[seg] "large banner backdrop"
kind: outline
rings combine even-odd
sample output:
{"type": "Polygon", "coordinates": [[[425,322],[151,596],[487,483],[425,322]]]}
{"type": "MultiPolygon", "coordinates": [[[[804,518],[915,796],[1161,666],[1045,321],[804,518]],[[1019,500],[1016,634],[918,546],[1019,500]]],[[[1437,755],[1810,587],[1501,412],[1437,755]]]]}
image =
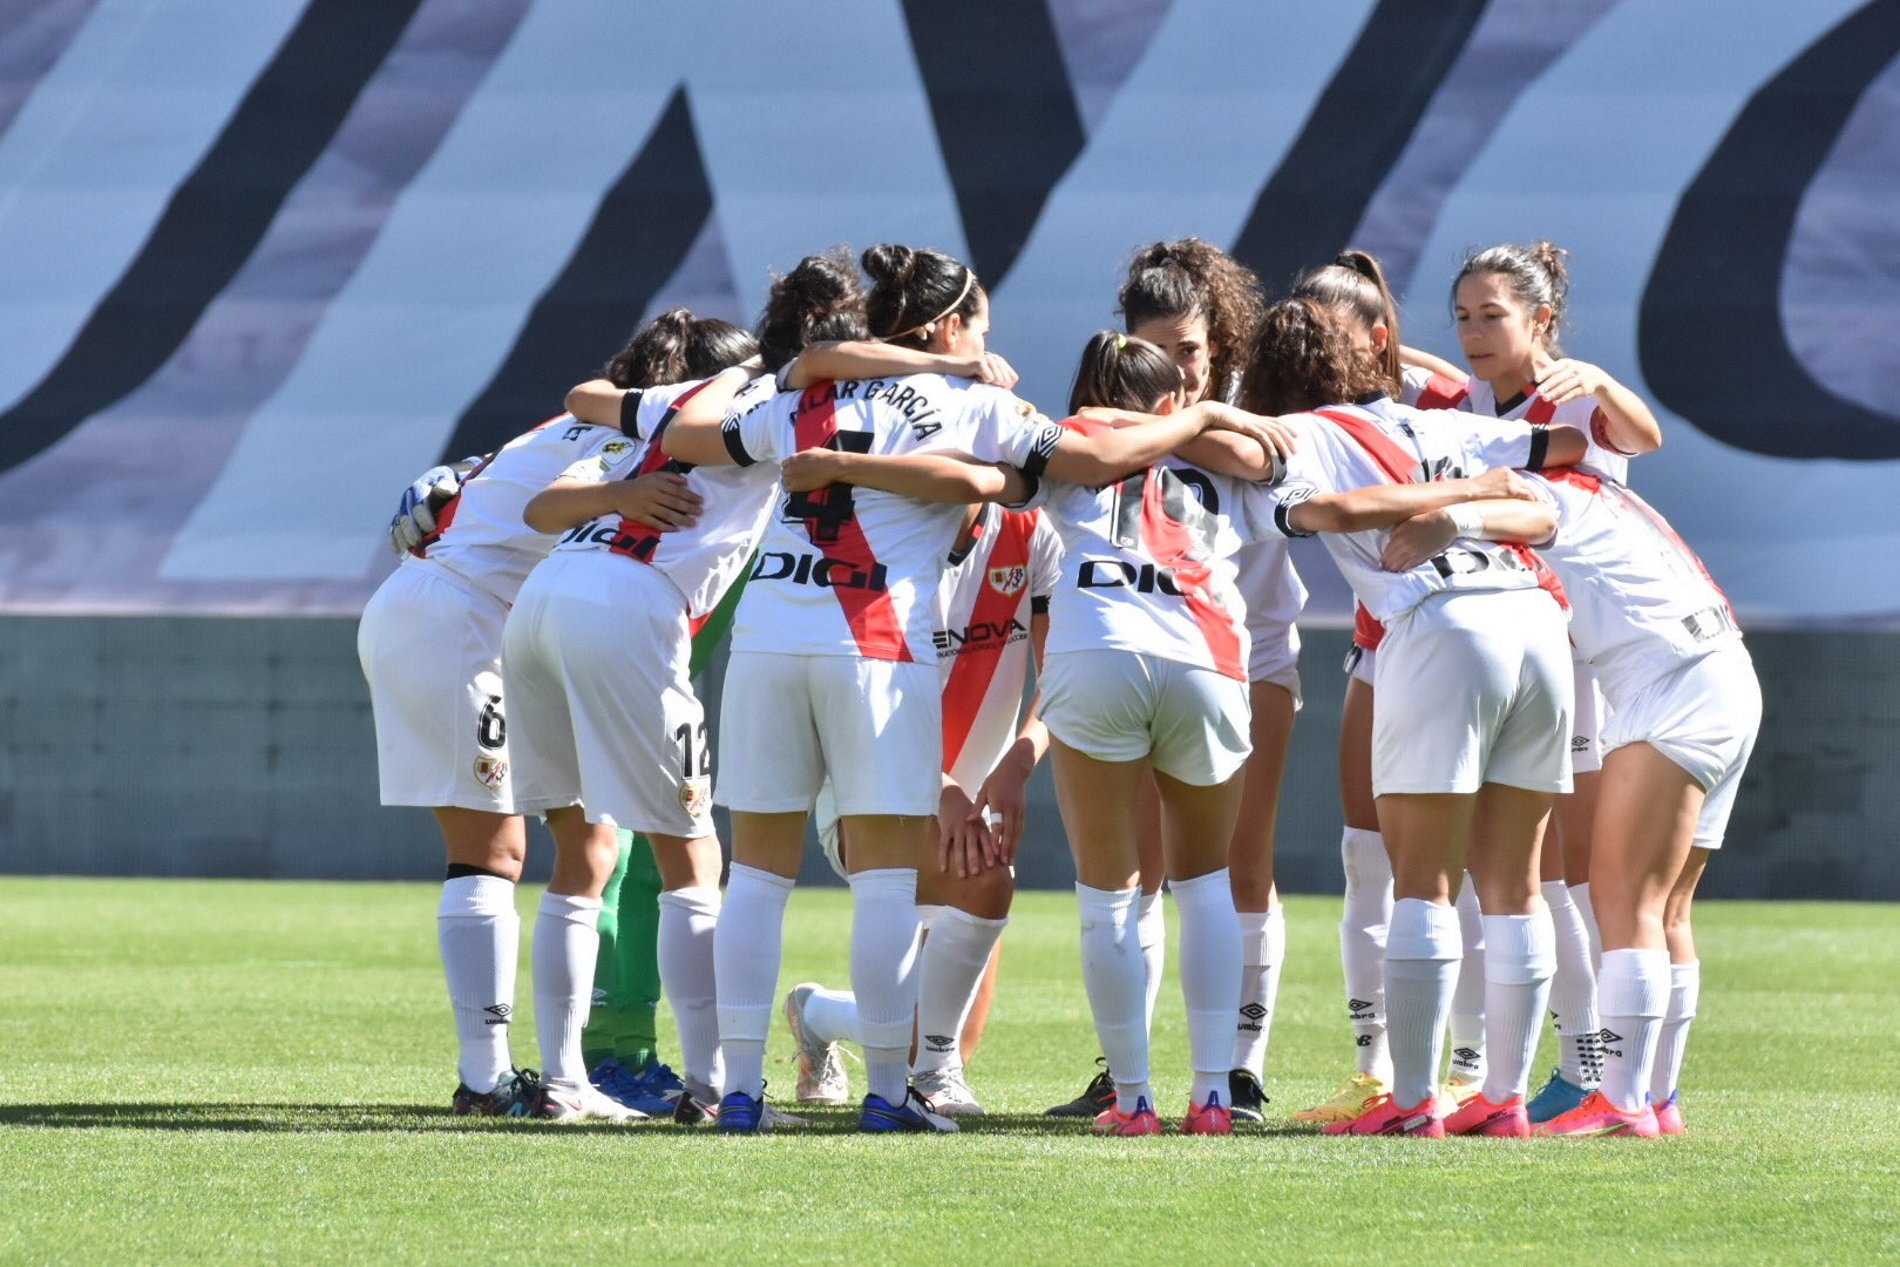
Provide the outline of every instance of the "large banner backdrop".
{"type": "MultiPolygon", "coordinates": [[[[1900,624],[1900,1],[1892,0],[1382,0],[835,0],[816,6],[761,0],[376,0],[0,0],[0,610],[354,614],[391,564],[381,534],[402,484],[436,460],[482,450],[547,417],[646,314],[673,303],[750,323],[774,271],[814,248],[888,240],[934,245],[970,260],[994,293],[994,344],[1024,372],[1024,394],[1054,408],[1086,335],[1111,322],[1115,282],[1137,243],[1193,233],[1230,247],[1274,287],[1350,243],[1381,255],[1406,301],[1407,339],[1456,360],[1445,296],[1469,247],[1545,236],[1573,251],[1572,355],[1599,363],[1657,404],[1668,442],[1632,479],[1674,519],[1754,625],[1900,624]]],[[[1337,578],[1314,562],[1315,616],[1344,616],[1337,578]]]]}

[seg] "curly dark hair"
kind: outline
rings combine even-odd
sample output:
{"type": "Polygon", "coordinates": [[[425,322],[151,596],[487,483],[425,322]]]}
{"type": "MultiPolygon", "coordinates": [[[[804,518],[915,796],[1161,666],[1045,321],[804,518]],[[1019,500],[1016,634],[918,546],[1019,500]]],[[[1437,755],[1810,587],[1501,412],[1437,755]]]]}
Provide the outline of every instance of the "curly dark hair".
{"type": "Polygon", "coordinates": [[[1194,236],[1181,239],[1153,243],[1138,249],[1130,263],[1126,280],[1118,292],[1118,310],[1128,331],[1149,320],[1201,317],[1207,322],[1211,368],[1208,393],[1224,398],[1230,395],[1244,367],[1264,308],[1263,290],[1256,274],[1217,246],[1194,236]]]}
{"type": "Polygon", "coordinates": [[[839,247],[803,258],[791,272],[773,279],[771,290],[756,328],[761,358],[766,370],[776,370],[797,356],[809,342],[866,338],[863,288],[846,248],[839,247]]]}
{"type": "Polygon", "coordinates": [[[1243,381],[1240,404],[1250,411],[1274,415],[1305,411],[1358,400],[1367,394],[1386,391],[1386,374],[1376,355],[1358,346],[1330,307],[1310,298],[1289,298],[1272,305],[1263,317],[1254,351],[1243,381]]]}

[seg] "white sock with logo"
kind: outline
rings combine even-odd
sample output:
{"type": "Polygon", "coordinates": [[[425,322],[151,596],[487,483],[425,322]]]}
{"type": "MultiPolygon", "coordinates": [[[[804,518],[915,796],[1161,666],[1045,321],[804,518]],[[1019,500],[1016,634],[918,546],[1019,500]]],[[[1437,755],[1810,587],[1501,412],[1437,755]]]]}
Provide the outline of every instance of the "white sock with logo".
{"type": "Polygon", "coordinates": [[[1700,968],[1699,961],[1671,965],[1669,1000],[1662,1024],[1650,1084],[1650,1094],[1655,1104],[1661,1105],[1678,1091],[1689,1030],[1699,1006],[1700,968]]]}
{"type": "Polygon", "coordinates": [[[1486,1077],[1486,942],[1484,921],[1473,878],[1466,873],[1455,906],[1459,919],[1463,952],[1451,1008],[1449,1076],[1467,1085],[1483,1084],[1486,1077]]]}
{"type": "Polygon", "coordinates": [[[1248,1070],[1259,1080],[1263,1077],[1275,1006],[1285,958],[1286,925],[1283,905],[1276,905],[1266,912],[1238,912],[1242,952],[1240,1000],[1233,1037],[1231,1068],[1248,1070]]]}
{"type": "Polygon", "coordinates": [[[944,907],[923,945],[919,977],[917,1049],[911,1072],[918,1073],[962,1065],[959,1043],[963,1025],[972,1007],[991,954],[1009,920],[981,918],[954,907],[944,907]]]}
{"type": "Polygon", "coordinates": [[[1386,983],[1389,1035],[1393,1064],[1392,1094],[1398,1108],[1412,1108],[1433,1097],[1451,1001],[1463,949],[1457,914],[1452,906],[1409,897],[1395,902],[1386,951],[1386,983]]]}
{"type": "Polygon", "coordinates": [[[515,883],[493,875],[475,875],[445,880],[438,909],[438,941],[459,1041],[458,1073],[463,1084],[479,1094],[489,1093],[512,1068],[508,1038],[514,1001],[519,953],[520,921],[514,905],[515,883]]]}
{"type": "Polygon", "coordinates": [[[719,1041],[725,1067],[722,1094],[739,1092],[756,1099],[763,1095],[764,1050],[775,999],[782,949],[782,929],[785,910],[794,885],[794,880],[736,862],[732,863],[724,904],[713,936],[719,1041]]]}
{"type": "Polygon", "coordinates": [[[1550,989],[1550,1006],[1559,1036],[1559,1073],[1573,1085],[1593,1089],[1602,1079],[1602,1062],[1596,979],[1591,957],[1588,929],[1575,902],[1576,890],[1560,881],[1544,881],[1541,887],[1555,929],[1556,973],[1550,989]]]}
{"type": "Polygon", "coordinates": [[[854,904],[850,964],[865,1063],[867,1090],[895,1107],[904,1103],[908,1090],[910,1041],[918,1003],[918,956],[921,931],[916,904],[917,871],[913,868],[881,868],[854,872],[849,878],[854,904]]]}
{"type": "Polygon", "coordinates": [[[1651,1083],[1657,1046],[1671,994],[1671,975],[1667,949],[1617,949],[1604,952],[1601,977],[1604,1036],[1604,1063],[1601,1092],[1611,1104],[1627,1113],[1643,1109],[1651,1083]]]}
{"type": "Polygon", "coordinates": [[[1155,1010],[1164,975],[1166,943],[1166,915],[1162,891],[1151,894],[1142,893],[1138,900],[1137,932],[1145,975],[1145,1025],[1151,1034],[1155,1010]]]}
{"type": "Polygon", "coordinates": [[[659,897],[658,966],[664,993],[673,1011],[679,1035],[683,1079],[698,1097],[715,1095],[724,1075],[720,1063],[714,940],[721,902],[718,888],[694,886],[663,892],[659,897]]]}
{"type": "Polygon", "coordinates": [[[1340,944],[1349,1019],[1355,1034],[1356,1071],[1387,1081],[1391,1078],[1391,1063],[1386,1030],[1385,991],[1385,945],[1393,903],[1393,881],[1389,858],[1380,832],[1349,827],[1343,830],[1341,850],[1346,889],[1340,926],[1340,944]]]}
{"type": "Polygon", "coordinates": [[[599,940],[598,921],[603,902],[599,898],[543,892],[532,937],[531,969],[534,988],[534,1007],[544,1080],[552,1090],[574,1093],[589,1085],[580,1040],[590,1011],[599,940]]]}
{"type": "Polygon", "coordinates": [[[1132,1113],[1139,1097],[1153,1097],[1150,1086],[1148,1029],[1144,1002],[1147,980],[1136,909],[1140,896],[1139,887],[1126,890],[1103,890],[1076,883],[1081,922],[1081,952],[1084,983],[1098,1037],[1115,1086],[1118,1110],[1132,1113]]]}
{"type": "Polygon", "coordinates": [[[1227,867],[1187,880],[1172,881],[1180,927],[1179,968],[1185,1002],[1193,1079],[1190,1094],[1195,1106],[1204,1106],[1217,1094],[1224,1105],[1228,1098],[1234,1031],[1235,1000],[1240,996],[1241,938],[1227,867]]]}
{"type": "Polygon", "coordinates": [[[1530,915],[1484,915],[1485,939],[1487,1066],[1482,1094],[1494,1105],[1525,1094],[1537,1046],[1555,964],[1554,934],[1548,913],[1541,909],[1530,915]]]}

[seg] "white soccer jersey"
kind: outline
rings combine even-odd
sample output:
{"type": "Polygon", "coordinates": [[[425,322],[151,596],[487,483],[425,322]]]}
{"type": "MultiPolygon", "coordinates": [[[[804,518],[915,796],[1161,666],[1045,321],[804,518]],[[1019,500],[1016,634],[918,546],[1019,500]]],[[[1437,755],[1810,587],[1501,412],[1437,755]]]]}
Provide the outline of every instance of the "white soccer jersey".
{"type": "Polygon", "coordinates": [[[1018,729],[1031,652],[1030,626],[1033,613],[1047,609],[1061,566],[1061,544],[1047,516],[1039,512],[1006,512],[994,505],[984,507],[973,546],[945,571],[939,590],[939,622],[934,638],[943,689],[943,767],[958,784],[973,795],[1014,740],[1018,729]]]}
{"type": "MultiPolygon", "coordinates": [[[[1497,466],[1537,466],[1544,434],[1514,422],[1500,422],[1455,411],[1420,411],[1384,399],[1361,406],[1339,406],[1287,419],[1301,429],[1301,443],[1283,480],[1252,495],[1268,506],[1264,518],[1285,536],[1305,535],[1292,528],[1287,517],[1293,506],[1313,496],[1379,484],[1467,477],[1497,466]]],[[[1556,586],[1524,547],[1461,538],[1437,557],[1405,573],[1387,572],[1379,563],[1389,528],[1342,534],[1326,533],[1322,540],[1369,616],[1385,623],[1434,594],[1451,590],[1510,590],[1556,586]]]]}
{"type": "MultiPolygon", "coordinates": [[[[959,505],[922,502],[883,491],[836,485],[818,491],[785,495],[767,523],[754,569],[734,619],[733,649],[801,655],[846,655],[902,662],[932,663],[937,588],[964,511],[959,505]]],[[[820,383],[800,392],[734,408],[723,431],[727,448],[742,469],[771,469],[795,452],[816,448],[887,455],[942,451],[967,453],[981,460],[1007,462],[1035,477],[1061,438],[1059,429],[1009,392],[967,380],[927,374],[895,378],[820,383]]]]}
{"type": "MultiPolygon", "coordinates": [[[[1172,455],[1112,485],[1098,489],[1047,480],[1036,498],[1055,522],[1063,550],[1062,578],[1052,598],[1048,654],[1106,648],[1140,652],[1202,668],[1245,682],[1250,646],[1244,602],[1236,585],[1235,552],[1264,533],[1249,517],[1246,481],[1206,471],[1172,455]]],[[[1105,424],[1075,417],[1059,425],[1085,434],[1107,429],[1105,424]]]]}
{"type": "Polygon", "coordinates": [[[1402,389],[1399,398],[1402,404],[1424,410],[1465,408],[1469,393],[1467,382],[1450,378],[1420,366],[1403,366],[1401,373],[1402,389]]]}
{"type": "Polygon", "coordinates": [[[1520,420],[1531,425],[1567,425],[1584,432],[1590,442],[1580,466],[1620,482],[1627,482],[1629,455],[1614,449],[1607,440],[1607,420],[1593,398],[1586,396],[1555,406],[1533,390],[1500,406],[1491,384],[1473,378],[1466,384],[1463,397],[1451,406],[1489,418],[1520,420]]]}
{"type": "Polygon", "coordinates": [[[1592,664],[1613,707],[1649,683],[1741,636],[1729,601],[1698,558],[1661,515],[1625,486],[1581,470],[1560,469],[1545,473],[1537,484],[1551,495],[1561,515],[1556,540],[1539,550],[1564,582],[1573,606],[1571,635],[1578,657],[1592,664]]]}
{"type": "Polygon", "coordinates": [[[614,429],[589,425],[565,413],[510,441],[471,477],[436,516],[440,538],[411,553],[445,567],[505,603],[512,604],[529,571],[547,554],[557,537],[537,532],[524,523],[522,512],[529,501],[575,462],[612,452],[629,453],[637,447],[614,429]]]}
{"type": "MultiPolygon", "coordinates": [[[[592,482],[632,479],[658,470],[680,471],[703,503],[694,526],[662,533],[618,516],[607,516],[581,524],[560,536],[553,549],[560,552],[602,552],[644,562],[667,576],[685,598],[695,627],[714,610],[751,555],[778,489],[774,467],[694,466],[667,458],[659,439],[674,412],[698,382],[648,389],[639,400],[634,426],[636,434],[570,466],[563,475],[592,482]]],[[[754,380],[739,394],[734,407],[771,399],[776,390],[769,376],[754,380]]]]}

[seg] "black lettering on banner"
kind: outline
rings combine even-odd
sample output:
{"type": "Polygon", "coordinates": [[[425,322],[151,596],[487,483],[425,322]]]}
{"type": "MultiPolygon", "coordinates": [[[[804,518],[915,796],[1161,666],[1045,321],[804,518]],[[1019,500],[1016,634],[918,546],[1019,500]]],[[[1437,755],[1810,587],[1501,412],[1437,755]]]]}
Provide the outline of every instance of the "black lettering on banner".
{"type": "MultiPolygon", "coordinates": [[[[787,494],[782,515],[783,521],[803,523],[813,544],[822,546],[836,543],[843,525],[855,518],[854,485],[839,483],[813,490],[787,494]]],[[[870,432],[848,431],[835,433],[823,447],[832,451],[862,454],[870,452],[873,437],[870,432]]]]}
{"type": "Polygon", "coordinates": [[[505,718],[502,711],[502,697],[498,695],[489,695],[478,720],[477,737],[479,746],[487,750],[498,750],[505,746],[506,732],[505,718]]]}
{"type": "Polygon", "coordinates": [[[707,723],[703,720],[698,723],[696,732],[692,723],[682,723],[673,734],[681,748],[682,757],[681,768],[683,778],[710,776],[711,770],[710,748],[707,742],[707,723]],[[697,747],[697,761],[694,755],[697,747]]]}

